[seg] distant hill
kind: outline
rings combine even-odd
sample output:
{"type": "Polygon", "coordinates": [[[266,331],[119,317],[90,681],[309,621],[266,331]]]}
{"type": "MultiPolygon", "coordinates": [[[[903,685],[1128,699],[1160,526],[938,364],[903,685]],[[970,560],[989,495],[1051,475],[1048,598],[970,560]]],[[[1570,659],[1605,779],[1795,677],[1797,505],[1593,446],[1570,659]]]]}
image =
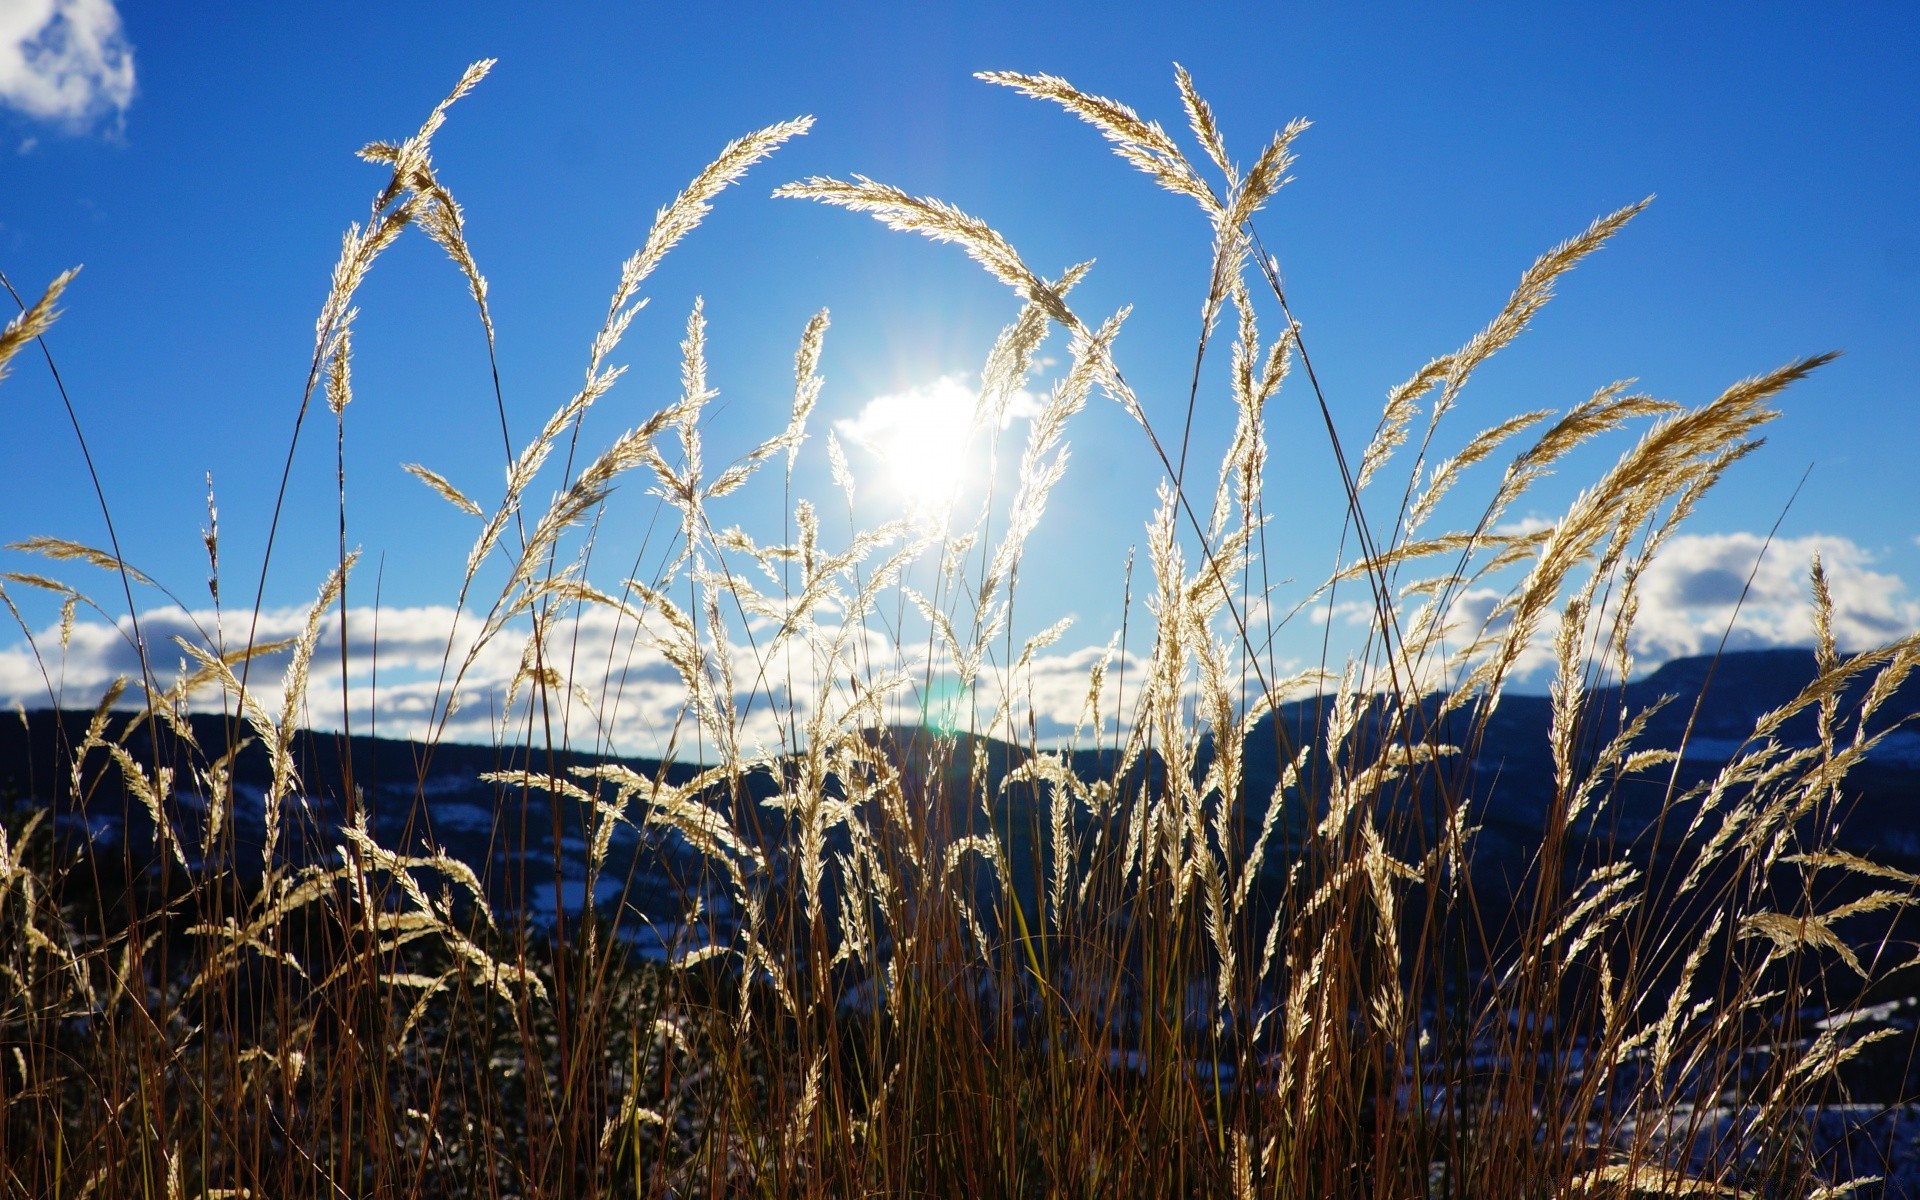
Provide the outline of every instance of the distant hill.
{"type": "MultiPolygon", "coordinates": [[[[1680,764],[1622,784],[1608,834],[1629,840],[1653,822],[1670,788],[1677,794],[1710,777],[1741,752],[1761,716],[1789,704],[1818,674],[1812,650],[1774,649],[1675,659],[1628,685],[1590,693],[1580,740],[1590,760],[1631,715],[1667,700],[1650,720],[1636,748],[1682,749],[1680,764]]],[[[1452,764],[1461,794],[1474,798],[1476,820],[1484,827],[1477,853],[1488,867],[1503,863],[1509,876],[1522,865],[1542,833],[1554,779],[1550,740],[1552,701],[1545,696],[1508,693],[1487,723],[1485,739],[1452,764]]],[[[1920,679],[1910,677],[1870,722],[1870,732],[1890,731],[1884,741],[1846,777],[1845,796],[1854,802],[1842,835],[1843,845],[1920,865],[1920,679]]],[[[1245,751],[1249,798],[1267,795],[1280,778],[1276,721],[1295,745],[1315,739],[1323,725],[1322,702],[1310,699],[1286,704],[1251,735],[1245,751]]],[[[1817,743],[1817,706],[1782,724],[1774,739],[1791,748],[1817,743]]],[[[1840,698],[1841,743],[1852,740],[1854,711],[1873,674],[1871,670],[1840,698]]],[[[1472,714],[1455,713],[1438,738],[1458,743],[1466,737],[1472,714]]],[[[1424,710],[1435,712],[1437,698],[1429,697],[1424,710]]]]}
{"type": "MultiPolygon", "coordinates": [[[[486,877],[497,905],[526,905],[533,915],[586,903],[585,830],[577,803],[560,804],[561,882],[554,875],[555,812],[545,795],[479,781],[486,772],[567,770],[588,756],[493,748],[307,733],[300,735],[301,797],[294,806],[286,848],[297,862],[328,856],[347,813],[348,780],[382,842],[395,848],[444,847],[486,877]]],[[[1732,758],[1760,715],[1789,702],[1816,674],[1811,651],[1770,649],[1672,661],[1643,679],[1589,697],[1582,744],[1593,754],[1627,714],[1676,696],[1647,726],[1643,747],[1686,747],[1678,768],[1623,784],[1606,833],[1630,841],[1655,819],[1671,778],[1682,792],[1732,758]]],[[[1481,829],[1475,870],[1495,886],[1521,877],[1544,827],[1554,777],[1548,738],[1552,705],[1545,697],[1508,694],[1488,722],[1485,741],[1445,764],[1453,794],[1468,796],[1481,829]]],[[[151,823],[99,750],[88,760],[86,794],[72,796],[66,750],[83,737],[89,714],[43,710],[0,722],[0,806],[51,805],[65,836],[128,862],[149,861],[155,852],[151,823]]],[[[1007,773],[1030,755],[1019,747],[989,738],[944,739],[926,729],[884,730],[911,802],[926,804],[950,796],[946,828],[958,835],[985,820],[962,786],[978,754],[1000,801],[993,824],[1006,837],[1021,892],[1032,895],[1033,833],[1043,827],[1044,788],[999,788],[1007,773]]],[[[1846,796],[1855,802],[1842,843],[1908,865],[1920,865],[1920,682],[1910,679],[1875,719],[1875,730],[1905,724],[1847,778],[1846,796]]],[[[685,906],[694,871],[671,837],[621,828],[593,900],[598,907],[619,903],[669,929],[685,906]]],[[[1281,745],[1317,741],[1324,717],[1319,701],[1289,702],[1257,727],[1245,747],[1246,785],[1238,806],[1243,829],[1251,834],[1280,780],[1281,745]]],[[[199,754],[163,729],[159,761],[177,771],[181,826],[205,819],[194,769],[226,753],[230,730],[218,716],[195,715],[189,723],[199,754]]],[[[235,870],[257,869],[269,764],[261,746],[242,748],[233,765],[237,793],[235,870]]],[[[744,778],[746,812],[775,846],[781,838],[778,814],[758,803],[778,790],[770,773],[744,778]]],[[[1297,833],[1319,812],[1311,773],[1289,801],[1292,815],[1281,831],[1297,833]]],[[[648,777],[684,783],[697,768],[641,759],[611,760],[648,777]]],[[[1082,778],[1105,778],[1116,767],[1113,752],[1083,751],[1068,760],[1082,778]]],[[[1811,744],[1817,734],[1812,714],[1801,714],[1779,731],[1785,744],[1811,744]]],[[[154,730],[142,727],[127,742],[134,760],[155,762],[154,730]]],[[[1151,783],[1165,767],[1152,755],[1135,765],[1131,786],[1151,783]]],[[[1455,713],[1440,737],[1464,738],[1470,714],[1455,713]]]]}

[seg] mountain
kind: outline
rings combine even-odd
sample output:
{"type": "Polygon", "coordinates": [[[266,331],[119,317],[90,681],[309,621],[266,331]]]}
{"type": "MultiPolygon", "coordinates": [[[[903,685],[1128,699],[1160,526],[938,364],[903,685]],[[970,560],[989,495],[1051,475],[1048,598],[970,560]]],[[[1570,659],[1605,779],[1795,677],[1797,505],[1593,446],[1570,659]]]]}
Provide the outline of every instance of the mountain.
{"type": "MultiPolygon", "coordinates": [[[[350,788],[381,844],[409,853],[441,847],[486,878],[492,903],[549,922],[560,909],[577,914],[588,902],[586,806],[570,800],[553,805],[544,791],[482,781],[485,773],[567,774],[570,767],[605,763],[678,785],[698,772],[692,765],[525,750],[302,733],[296,751],[304,773],[290,807],[281,849],[294,863],[323,861],[339,841],[350,788]]],[[[1675,660],[1640,680],[1586,697],[1579,740],[1589,761],[1631,715],[1660,703],[1637,746],[1683,750],[1679,762],[1622,781],[1605,826],[1584,833],[1631,843],[1654,827],[1665,799],[1709,778],[1738,752],[1760,716],[1790,702],[1817,674],[1812,651],[1768,650],[1675,660]]],[[[1467,799],[1478,834],[1475,874],[1494,893],[1521,880],[1545,829],[1555,776],[1550,748],[1551,701],[1541,696],[1507,695],[1488,720],[1482,741],[1443,761],[1430,781],[1399,799],[1407,805],[1431,804],[1434,787],[1467,799]]],[[[102,749],[89,753],[81,794],[73,794],[66,750],[83,740],[89,713],[42,711],[0,723],[0,808],[50,806],[65,837],[131,865],[157,857],[153,823],[102,749]]],[[[995,739],[900,728],[870,734],[888,746],[910,803],[932,805],[938,796],[956,797],[934,826],[950,837],[978,830],[988,818],[962,786],[978,758],[999,802],[991,821],[1006,840],[1019,892],[1033,898],[1049,792],[1038,785],[1000,786],[1031,753],[995,739]]],[[[1905,866],[1920,864],[1920,684],[1911,679],[1883,705],[1871,728],[1894,730],[1847,778],[1843,845],[1905,866]]],[[[592,883],[596,908],[618,905],[640,916],[642,949],[657,952],[681,934],[679,922],[696,897],[716,920],[726,916],[726,898],[702,884],[693,855],[677,835],[619,825],[592,883]]],[[[219,716],[195,715],[188,724],[197,754],[172,730],[143,725],[124,740],[133,763],[172,766],[178,780],[175,825],[181,846],[198,845],[208,815],[197,767],[223,756],[236,733],[219,716]]],[[[1289,703],[1257,725],[1246,745],[1239,827],[1250,838],[1281,778],[1282,746],[1317,742],[1325,726],[1324,704],[1308,700],[1289,703]]],[[[234,759],[233,861],[219,866],[257,873],[271,766],[260,744],[245,741],[234,759]]],[[[739,778],[735,817],[752,821],[768,847],[784,841],[782,815],[763,803],[779,790],[772,773],[761,770],[739,778]]],[[[1324,811],[1324,773],[1310,768],[1290,795],[1281,837],[1296,837],[1324,811]]],[[[1111,750],[1073,752],[1066,761],[1082,779],[1106,778],[1117,764],[1111,750]]],[[[1783,724],[1774,736],[1789,748],[1815,744],[1815,716],[1808,711],[1783,724]]],[[[1129,788],[1158,782],[1165,765],[1151,754],[1132,767],[1129,788]]],[[[1456,711],[1435,734],[1440,741],[1465,741],[1473,713],[1456,711]]],[[[1427,698],[1415,718],[1439,722],[1437,697],[1427,698]]],[[[1841,714],[1854,711],[1864,680],[1841,697],[1841,714]]],[[[1359,737],[1379,733],[1378,711],[1361,721],[1359,737]]]]}

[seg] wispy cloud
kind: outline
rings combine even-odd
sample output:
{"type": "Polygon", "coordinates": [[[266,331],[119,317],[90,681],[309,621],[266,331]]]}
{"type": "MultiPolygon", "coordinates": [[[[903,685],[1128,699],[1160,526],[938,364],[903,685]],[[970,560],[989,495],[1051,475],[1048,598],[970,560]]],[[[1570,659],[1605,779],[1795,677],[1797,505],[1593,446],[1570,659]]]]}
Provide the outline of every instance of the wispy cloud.
{"type": "MultiPolygon", "coordinates": [[[[119,14],[112,0],[8,0],[0,5],[0,104],[41,120],[80,128],[99,118],[124,114],[132,99],[135,85],[133,49],[125,38],[119,14]]],[[[33,138],[21,144],[23,151],[31,148],[33,138]]]]}

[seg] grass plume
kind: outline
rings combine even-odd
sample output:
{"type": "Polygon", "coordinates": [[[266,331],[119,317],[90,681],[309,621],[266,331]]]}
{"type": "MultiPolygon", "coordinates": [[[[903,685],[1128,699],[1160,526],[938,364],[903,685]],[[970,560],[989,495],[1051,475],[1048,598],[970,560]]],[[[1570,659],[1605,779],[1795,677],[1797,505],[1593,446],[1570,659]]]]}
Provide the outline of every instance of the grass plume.
{"type": "MultiPolygon", "coordinates": [[[[941,524],[907,517],[856,527],[853,477],[834,434],[823,440],[842,505],[793,493],[823,396],[824,310],[800,331],[792,399],[751,448],[715,467],[702,416],[714,399],[704,303],[690,307],[672,399],[595,451],[579,444],[585,415],[624,378],[614,359],[654,270],[736,181],[812,123],[786,120],[732,142],[665,207],[619,272],[576,391],[525,441],[504,441],[505,488],[490,507],[428,465],[404,468],[475,523],[433,701],[433,742],[399,786],[356,776],[354,743],[309,734],[318,654],[349,617],[344,469],[338,562],[289,638],[263,637],[257,595],[243,644],[204,630],[174,682],[119,680],[63,742],[56,815],[126,809],[123,855],[57,838],[44,810],[0,824],[0,1177],[10,1194],[76,1196],[1203,1196],[1272,1197],[1837,1196],[1852,1184],[1806,1132],[1884,1037],[1804,1012],[1841,1012],[1904,969],[1887,940],[1920,878],[1839,843],[1851,775],[1905,714],[1884,712],[1920,664],[1920,634],[1848,654],[1834,642],[1832,581],[1813,564],[1816,678],[1704,777],[1649,735],[1667,705],[1621,708],[1641,572],[1702,495],[1757,445],[1779,395],[1833,356],[1797,357],[1694,408],[1604,384],[1566,412],[1527,411],[1457,440],[1448,419],[1477,368],[1517,340],[1573,266],[1620,232],[1646,201],[1607,214],[1538,259],[1484,328],[1392,390],[1343,487],[1354,549],[1289,607],[1267,571],[1282,554],[1265,497],[1271,404],[1318,381],[1253,223],[1286,180],[1303,121],[1278,131],[1243,169],[1188,73],[1174,79],[1197,162],[1158,121],[1050,75],[981,75],[1089,123],[1127,163],[1198,204],[1212,231],[1186,412],[1136,393],[1122,368],[1128,310],[1083,316],[1073,295],[1089,264],[1042,275],[985,219],[856,174],[778,188],[961,248],[1018,300],[985,360],[973,434],[995,439],[1014,396],[1040,388],[1010,493],[941,524]],[[1121,405],[1166,468],[1143,507],[1148,629],[1123,628],[1087,672],[1073,738],[1041,737],[1034,677],[1067,628],[1015,613],[1021,566],[1067,471],[1074,423],[1100,395],[1121,405]],[[498,642],[515,661],[489,765],[471,774],[495,806],[485,862],[463,859],[438,840],[432,760],[484,654],[498,642]],[[1539,836],[1506,879],[1487,872],[1484,821],[1506,784],[1475,767],[1525,663],[1551,676],[1539,836]],[[613,625],[612,650],[677,681],[657,764],[607,754],[623,694],[590,681],[583,613],[613,625]],[[1281,625],[1364,579],[1374,620],[1339,663],[1282,676],[1271,657],[1281,625]],[[1627,445],[1544,529],[1507,534],[1501,523],[1575,448],[1624,435],[1627,445]],[[624,482],[650,489],[668,546],[630,554],[604,507],[624,482]],[[1201,389],[1233,419],[1210,493],[1186,464],[1201,389]],[[723,501],[783,486],[777,532],[726,524],[723,501]],[[671,915],[628,903],[649,880],[674,892],[671,915]],[[1066,362],[1043,387],[1044,347],[1060,337],[1066,362]],[[1471,620],[1465,594],[1498,594],[1471,620]]],[[[319,317],[299,415],[321,390],[345,440],[356,293],[380,254],[415,226],[448,255],[495,353],[487,280],[430,140],[492,63],[475,63],[411,138],[362,149],[389,177],[346,236],[319,317]]],[[[152,584],[118,553],[39,535],[13,547],[152,584]]],[[[0,366],[51,325],[68,273],[0,334],[0,366]]],[[[88,596],[48,575],[7,576],[61,597],[61,651],[88,596]]]]}

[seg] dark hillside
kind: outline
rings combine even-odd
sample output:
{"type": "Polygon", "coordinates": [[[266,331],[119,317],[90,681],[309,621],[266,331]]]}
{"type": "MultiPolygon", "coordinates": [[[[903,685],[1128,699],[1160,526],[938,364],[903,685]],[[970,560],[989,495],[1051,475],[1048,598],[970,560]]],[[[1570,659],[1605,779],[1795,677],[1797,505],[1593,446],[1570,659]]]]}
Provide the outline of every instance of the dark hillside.
{"type": "MultiPolygon", "coordinates": [[[[400,849],[442,846],[480,871],[497,903],[577,910],[586,902],[583,824],[577,803],[561,804],[561,883],[554,879],[554,813],[545,792],[482,782],[483,773],[530,769],[539,775],[603,761],[676,784],[696,774],[692,765],[586,757],[457,744],[429,748],[414,742],[307,732],[299,735],[295,819],[286,849],[296,862],[328,854],[348,813],[348,781],[382,843],[400,849]]],[[[1710,777],[1735,753],[1759,716],[1790,701],[1815,674],[1811,651],[1776,650],[1677,660],[1622,689],[1590,695],[1583,744],[1595,752],[1630,713],[1674,696],[1649,724],[1642,746],[1685,749],[1679,765],[1622,782],[1604,825],[1587,831],[1597,846],[1645,842],[1671,786],[1676,795],[1710,777]]],[[[1504,895],[1524,879],[1543,830],[1553,786],[1547,698],[1509,694],[1488,722],[1485,740],[1384,799],[1410,813],[1432,810],[1438,789],[1467,798],[1481,830],[1474,869],[1489,897],[1504,895]]],[[[902,776],[906,797],[926,808],[929,830],[942,839],[979,831],[988,818],[967,785],[978,761],[994,800],[993,825],[1005,841],[1018,892],[1030,903],[1044,859],[1048,788],[1005,780],[1031,753],[996,739],[899,728],[874,732],[902,776]]],[[[49,804],[66,836],[134,863],[154,861],[153,826],[102,749],[89,753],[76,796],[68,767],[70,749],[83,739],[89,714],[40,710],[0,724],[0,804],[49,804]]],[[[1846,778],[1843,843],[1898,861],[1920,861],[1920,683],[1910,680],[1876,716],[1874,730],[1900,726],[1846,778]]],[[[652,920],[670,920],[683,897],[689,862],[673,838],[622,826],[593,902],[627,904],[652,920]]],[[[199,844],[192,824],[204,811],[205,781],[194,772],[227,753],[231,727],[218,716],[196,715],[188,723],[197,751],[170,728],[142,724],[124,742],[134,763],[173,767],[183,845],[199,844]]],[[[1282,748],[1316,740],[1325,720],[1321,701],[1292,702],[1257,726],[1246,747],[1240,828],[1251,838],[1279,781],[1282,748]]],[[[256,863],[270,768],[264,748],[242,727],[236,761],[235,868],[256,863]]],[[[765,842],[776,851],[786,835],[781,814],[758,803],[778,790],[763,770],[741,778],[741,796],[765,842]]],[[[1279,837],[1295,840],[1323,810],[1324,775],[1314,767],[1290,796],[1279,837]]],[[[1074,752],[1068,765],[1083,780],[1109,778],[1118,763],[1110,749],[1074,752]]],[[[1122,790],[1159,787],[1165,764],[1149,751],[1118,784],[1122,790]]],[[[1786,746],[1812,745],[1815,719],[1804,712],[1781,728],[1786,746]]],[[[1464,741],[1472,714],[1454,713],[1448,731],[1464,741]]],[[[119,737],[131,717],[114,713],[107,734],[119,737]]]]}

